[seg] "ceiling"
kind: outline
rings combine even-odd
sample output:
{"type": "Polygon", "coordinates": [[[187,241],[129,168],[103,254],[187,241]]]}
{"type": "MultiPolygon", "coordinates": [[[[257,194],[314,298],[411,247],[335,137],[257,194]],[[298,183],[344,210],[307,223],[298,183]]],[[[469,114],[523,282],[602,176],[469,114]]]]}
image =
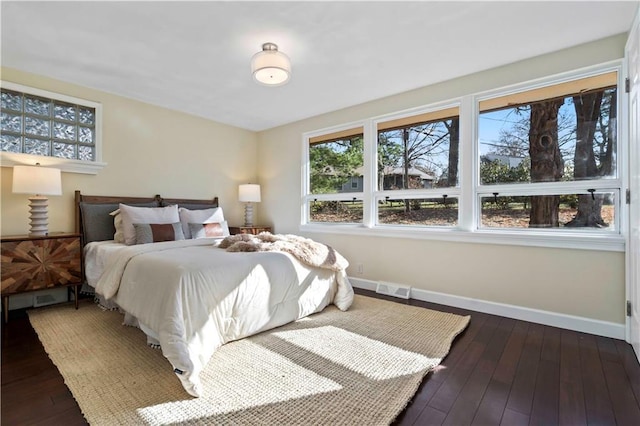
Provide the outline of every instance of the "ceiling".
{"type": "Polygon", "coordinates": [[[19,2],[1,1],[1,61],[4,66],[42,75],[188,113],[254,131],[259,131],[453,78],[629,31],[639,2],[584,1],[554,2],[355,2],[59,2],[19,2]],[[273,42],[292,59],[292,78],[288,84],[278,87],[263,87],[254,82],[250,74],[250,60],[264,42],[273,42]]]}

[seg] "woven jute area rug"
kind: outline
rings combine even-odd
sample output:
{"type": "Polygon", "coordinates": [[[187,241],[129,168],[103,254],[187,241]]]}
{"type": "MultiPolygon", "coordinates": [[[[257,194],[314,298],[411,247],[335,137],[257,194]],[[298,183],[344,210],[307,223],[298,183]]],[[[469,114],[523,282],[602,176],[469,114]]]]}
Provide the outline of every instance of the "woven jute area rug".
{"type": "Polygon", "coordinates": [[[357,295],[353,305],[346,313],[331,306],[318,314],[261,334],[225,345],[215,353],[201,376],[205,389],[204,396],[195,399],[186,393],[160,350],[147,347],[145,335],[138,329],[121,325],[124,316],[116,312],[104,311],[90,303],[81,304],[79,311],[68,305],[29,311],[30,320],[51,359],[58,368],[90,425],[165,425],[169,424],[272,425],[388,425],[406,406],[426,374],[440,363],[449,350],[453,340],[467,325],[471,318],[357,295]]]}

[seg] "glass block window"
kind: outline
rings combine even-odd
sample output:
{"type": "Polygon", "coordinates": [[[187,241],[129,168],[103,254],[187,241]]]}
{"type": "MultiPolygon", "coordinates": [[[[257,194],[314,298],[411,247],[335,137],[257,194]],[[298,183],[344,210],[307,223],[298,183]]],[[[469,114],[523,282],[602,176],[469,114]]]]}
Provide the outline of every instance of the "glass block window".
{"type": "Polygon", "coordinates": [[[0,152],[18,153],[92,162],[96,161],[96,121],[96,108],[8,89],[2,87],[1,95],[0,152]]]}

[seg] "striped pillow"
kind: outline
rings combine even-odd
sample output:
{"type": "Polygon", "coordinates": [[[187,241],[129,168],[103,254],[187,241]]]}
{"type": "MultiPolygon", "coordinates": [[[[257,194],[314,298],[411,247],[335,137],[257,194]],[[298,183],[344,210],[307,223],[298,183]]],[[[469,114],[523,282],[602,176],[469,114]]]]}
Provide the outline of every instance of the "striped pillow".
{"type": "Polygon", "coordinates": [[[184,236],[180,222],[164,224],[141,224],[135,223],[133,226],[135,230],[135,238],[136,236],[135,244],[145,244],[149,243],[169,241],[184,240],[184,236]]]}

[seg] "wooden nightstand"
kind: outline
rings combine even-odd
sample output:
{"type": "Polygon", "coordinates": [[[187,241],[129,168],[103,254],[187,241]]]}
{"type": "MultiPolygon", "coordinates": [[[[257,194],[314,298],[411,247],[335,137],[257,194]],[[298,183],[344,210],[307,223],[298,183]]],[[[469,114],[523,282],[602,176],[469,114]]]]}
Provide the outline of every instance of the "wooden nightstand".
{"type": "Polygon", "coordinates": [[[82,251],[79,234],[71,233],[53,233],[46,236],[13,236],[1,238],[1,295],[3,299],[4,321],[8,320],[9,295],[68,286],[74,286],[75,305],[78,309],[78,289],[82,282],[81,264],[82,260],[82,251]]]}
{"type": "Polygon", "coordinates": [[[256,235],[262,232],[268,232],[272,233],[272,228],[267,226],[253,226],[249,227],[245,226],[241,226],[239,227],[229,227],[229,231],[231,235],[240,234],[251,234],[256,235]]]}

